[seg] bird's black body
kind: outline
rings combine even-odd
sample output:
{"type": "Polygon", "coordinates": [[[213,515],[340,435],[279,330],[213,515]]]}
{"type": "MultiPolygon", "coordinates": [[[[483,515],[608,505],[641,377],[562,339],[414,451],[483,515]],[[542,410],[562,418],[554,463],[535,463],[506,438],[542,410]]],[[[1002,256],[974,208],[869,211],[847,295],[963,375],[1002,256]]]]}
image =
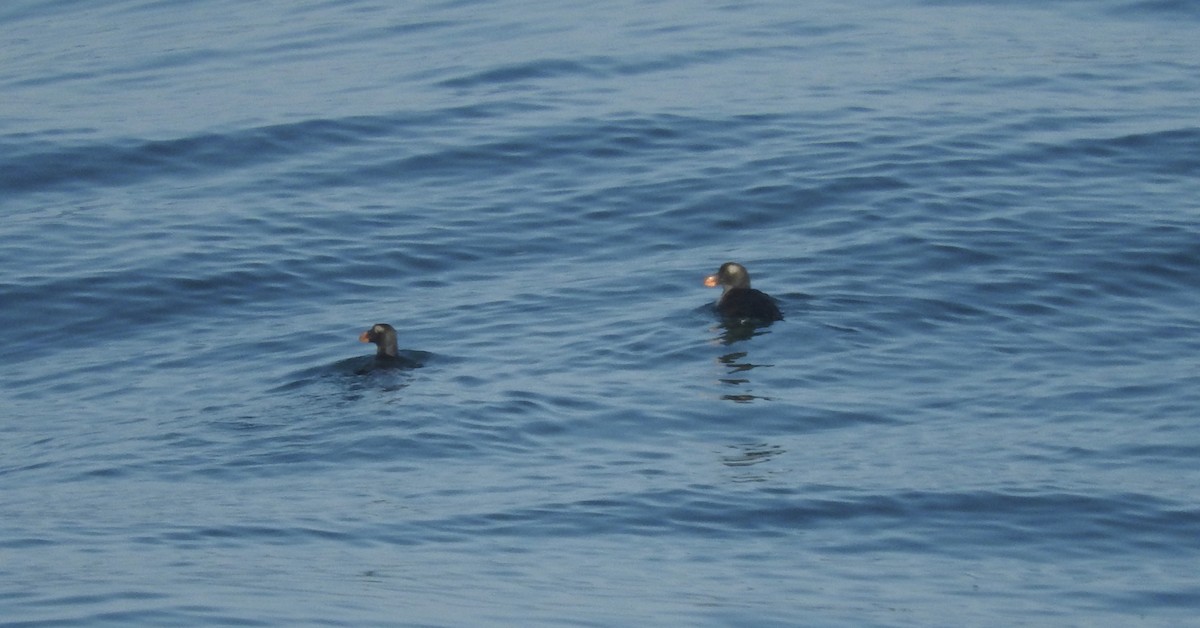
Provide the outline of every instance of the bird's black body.
{"type": "Polygon", "coordinates": [[[730,319],[751,319],[761,321],[771,321],[782,320],[783,316],[778,307],[768,295],[756,289],[748,288],[744,289],[736,288],[725,291],[716,307],[722,317],[730,319]]]}

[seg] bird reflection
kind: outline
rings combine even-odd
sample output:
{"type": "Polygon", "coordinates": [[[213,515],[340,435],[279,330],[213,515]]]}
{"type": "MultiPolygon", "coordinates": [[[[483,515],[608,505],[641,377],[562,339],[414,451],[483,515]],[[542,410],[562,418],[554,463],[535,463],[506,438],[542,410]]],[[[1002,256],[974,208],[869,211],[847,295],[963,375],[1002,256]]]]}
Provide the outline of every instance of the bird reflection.
{"type": "Polygon", "coordinates": [[[737,467],[748,466],[768,461],[772,458],[786,452],[779,446],[766,443],[748,443],[744,444],[732,445],[727,447],[735,452],[722,456],[722,461],[726,466],[737,467]]]}
{"type": "MultiPolygon", "coordinates": [[[[749,353],[743,351],[728,353],[716,359],[727,368],[729,374],[744,374],[755,368],[773,366],[768,364],[754,364],[744,360],[749,353]]],[[[769,400],[771,398],[746,393],[726,394],[721,398],[740,403],[747,403],[757,400],[769,400]]],[[[721,383],[732,386],[739,386],[751,384],[751,380],[746,377],[725,377],[718,379],[721,383]]]]}
{"type": "Polygon", "coordinates": [[[769,333],[768,324],[757,323],[749,320],[741,320],[739,321],[727,321],[719,325],[720,333],[716,340],[722,344],[728,345],[749,339],[753,337],[769,333]]]}
{"type": "Polygon", "coordinates": [[[721,456],[722,464],[728,467],[740,469],[732,479],[737,482],[760,482],[767,481],[774,472],[772,469],[774,465],[760,468],[755,466],[769,461],[786,452],[781,446],[764,443],[748,443],[728,446],[731,452],[721,456]],[[748,467],[756,467],[752,470],[748,467]]]}

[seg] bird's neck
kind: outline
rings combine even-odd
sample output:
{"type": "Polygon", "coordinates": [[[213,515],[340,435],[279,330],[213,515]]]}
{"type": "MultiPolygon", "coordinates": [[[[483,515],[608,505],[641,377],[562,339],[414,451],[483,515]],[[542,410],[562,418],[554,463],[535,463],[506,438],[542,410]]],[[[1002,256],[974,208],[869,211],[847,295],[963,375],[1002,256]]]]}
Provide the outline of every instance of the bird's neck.
{"type": "Polygon", "coordinates": [[[390,339],[386,342],[380,343],[377,348],[377,357],[387,357],[394,358],[398,356],[398,349],[396,339],[390,339]]]}

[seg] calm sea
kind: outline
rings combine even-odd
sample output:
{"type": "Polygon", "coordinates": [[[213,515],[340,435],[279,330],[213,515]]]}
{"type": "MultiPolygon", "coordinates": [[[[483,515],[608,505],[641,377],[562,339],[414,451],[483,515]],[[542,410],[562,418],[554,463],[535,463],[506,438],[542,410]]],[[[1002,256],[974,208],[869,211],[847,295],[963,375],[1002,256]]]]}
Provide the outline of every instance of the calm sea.
{"type": "Polygon", "coordinates": [[[26,1],[0,7],[0,606],[0,626],[1182,626],[1200,615],[1200,7],[1180,0],[1018,1],[493,2],[26,1]],[[752,330],[723,327],[701,280],[727,260],[743,262],[787,318],[752,330]],[[358,334],[378,321],[394,324],[412,368],[378,369],[358,334]]]}

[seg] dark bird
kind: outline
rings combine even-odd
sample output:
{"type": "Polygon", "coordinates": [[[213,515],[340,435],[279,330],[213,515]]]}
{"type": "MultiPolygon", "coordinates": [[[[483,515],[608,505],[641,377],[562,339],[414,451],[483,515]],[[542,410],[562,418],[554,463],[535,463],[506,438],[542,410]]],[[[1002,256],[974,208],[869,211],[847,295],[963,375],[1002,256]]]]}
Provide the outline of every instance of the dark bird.
{"type": "Polygon", "coordinates": [[[717,273],[706,278],[704,284],[708,287],[723,286],[723,292],[716,304],[716,308],[722,317],[728,320],[751,320],[769,322],[783,319],[783,315],[771,297],[761,291],[751,288],[750,277],[745,267],[735,262],[727,262],[721,266],[717,273]]]}
{"type": "Polygon", "coordinates": [[[375,344],[377,348],[376,357],[381,358],[394,359],[398,358],[397,334],[395,329],[391,325],[384,323],[377,323],[367,330],[361,333],[358,340],[365,343],[369,342],[375,344]]]}

